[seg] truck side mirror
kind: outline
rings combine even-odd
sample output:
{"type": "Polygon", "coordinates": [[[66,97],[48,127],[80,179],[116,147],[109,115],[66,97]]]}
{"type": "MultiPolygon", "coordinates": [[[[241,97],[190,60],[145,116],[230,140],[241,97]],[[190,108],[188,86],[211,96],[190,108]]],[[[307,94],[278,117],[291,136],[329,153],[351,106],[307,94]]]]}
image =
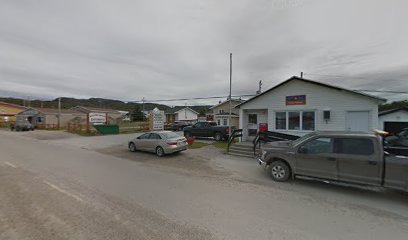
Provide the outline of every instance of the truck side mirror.
{"type": "Polygon", "coordinates": [[[301,146],[298,150],[299,154],[300,153],[306,154],[308,151],[308,150],[305,146],[301,146]]]}

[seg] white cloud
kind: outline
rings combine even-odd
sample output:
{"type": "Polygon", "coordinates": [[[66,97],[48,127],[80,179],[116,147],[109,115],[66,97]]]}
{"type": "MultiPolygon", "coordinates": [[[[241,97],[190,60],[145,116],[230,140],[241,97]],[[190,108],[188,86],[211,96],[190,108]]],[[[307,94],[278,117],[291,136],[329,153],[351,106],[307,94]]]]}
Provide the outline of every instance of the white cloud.
{"type": "MultiPolygon", "coordinates": [[[[16,1],[11,0],[0,3],[0,94],[17,94],[41,97],[71,96],[76,97],[101,97],[125,100],[154,99],[228,95],[229,52],[233,52],[233,94],[253,93],[257,88],[258,80],[263,79],[265,89],[301,72],[334,75],[363,76],[369,79],[344,78],[312,77],[317,80],[352,88],[394,88],[394,85],[384,84],[384,79],[392,79],[399,90],[407,90],[408,62],[407,53],[408,30],[404,25],[408,19],[404,11],[408,5],[405,1],[379,1],[291,0],[251,1],[247,0],[231,1],[222,0],[204,1],[179,0],[175,1],[78,1],[16,1]]],[[[396,99],[403,97],[399,95],[391,98],[396,99]]]]}

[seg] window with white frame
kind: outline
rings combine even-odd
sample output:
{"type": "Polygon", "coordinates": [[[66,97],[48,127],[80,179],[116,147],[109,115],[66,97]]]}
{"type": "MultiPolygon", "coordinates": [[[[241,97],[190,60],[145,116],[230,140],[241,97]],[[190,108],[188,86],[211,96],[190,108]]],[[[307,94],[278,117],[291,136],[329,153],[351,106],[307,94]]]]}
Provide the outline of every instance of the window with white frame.
{"type": "Polygon", "coordinates": [[[313,111],[281,111],[279,112],[275,112],[275,129],[278,130],[299,130],[314,131],[315,129],[315,112],[313,111]]]}
{"type": "Polygon", "coordinates": [[[228,120],[229,119],[225,118],[223,120],[223,125],[226,126],[228,125],[228,120]]]}
{"type": "Polygon", "coordinates": [[[220,126],[221,124],[221,120],[219,118],[217,121],[217,125],[220,126]]]}

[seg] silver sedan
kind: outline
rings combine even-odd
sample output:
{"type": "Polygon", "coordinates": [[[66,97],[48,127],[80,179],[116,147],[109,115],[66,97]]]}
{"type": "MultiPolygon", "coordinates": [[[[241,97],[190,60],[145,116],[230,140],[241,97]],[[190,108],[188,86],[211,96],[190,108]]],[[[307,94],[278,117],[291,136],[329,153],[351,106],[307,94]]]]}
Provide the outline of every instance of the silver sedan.
{"type": "Polygon", "coordinates": [[[167,154],[178,152],[182,151],[187,150],[187,142],[186,138],[175,133],[170,131],[157,131],[145,133],[129,141],[128,146],[130,151],[134,152],[138,150],[143,151],[154,152],[157,156],[161,157],[167,154]]]}

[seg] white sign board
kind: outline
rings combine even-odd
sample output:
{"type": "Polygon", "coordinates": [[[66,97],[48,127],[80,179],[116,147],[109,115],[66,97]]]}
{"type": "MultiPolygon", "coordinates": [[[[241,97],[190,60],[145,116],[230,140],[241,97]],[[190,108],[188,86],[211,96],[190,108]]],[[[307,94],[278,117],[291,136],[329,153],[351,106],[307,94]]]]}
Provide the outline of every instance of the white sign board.
{"type": "Polygon", "coordinates": [[[95,124],[101,124],[106,123],[106,113],[99,113],[91,112],[93,113],[89,113],[89,122],[95,124]]]}
{"type": "Polygon", "coordinates": [[[152,130],[164,130],[164,117],[165,119],[164,111],[160,111],[159,109],[155,108],[152,112],[152,130]]]}

